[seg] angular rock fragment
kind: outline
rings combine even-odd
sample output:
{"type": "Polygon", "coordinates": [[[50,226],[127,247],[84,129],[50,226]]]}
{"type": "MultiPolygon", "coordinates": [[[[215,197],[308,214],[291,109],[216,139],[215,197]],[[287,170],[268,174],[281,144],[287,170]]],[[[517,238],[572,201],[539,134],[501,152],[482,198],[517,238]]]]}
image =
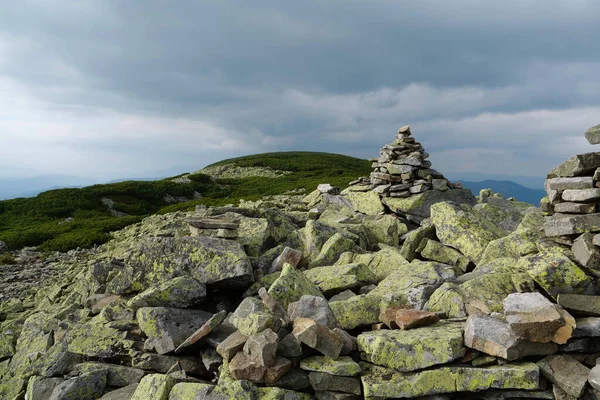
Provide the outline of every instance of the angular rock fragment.
{"type": "Polygon", "coordinates": [[[309,295],[304,295],[297,301],[289,304],[288,308],[288,312],[291,322],[299,318],[308,318],[313,320],[319,324],[323,325],[331,329],[337,327],[337,322],[327,300],[321,297],[309,295]]]}
{"type": "Polygon", "coordinates": [[[593,244],[593,239],[594,235],[588,232],[586,232],[578,237],[573,243],[572,249],[575,259],[584,267],[590,269],[600,269],[600,248],[593,244]]]}
{"type": "Polygon", "coordinates": [[[76,399],[81,400],[94,400],[101,396],[106,385],[106,371],[95,371],[66,380],[55,387],[49,399],[50,400],[76,399]]]}
{"type": "Polygon", "coordinates": [[[269,288],[268,293],[280,304],[286,309],[287,309],[290,303],[297,301],[304,295],[310,295],[323,297],[322,293],[318,289],[301,271],[297,270],[287,263],[283,268],[281,275],[277,279],[269,288]]]}
{"type": "Polygon", "coordinates": [[[466,204],[472,206],[476,204],[476,200],[472,193],[469,189],[456,189],[458,190],[436,191],[432,190],[405,198],[383,198],[383,202],[395,213],[406,214],[414,216],[423,219],[431,217],[430,210],[432,205],[442,202],[453,202],[461,204],[466,204]]]}
{"type": "Polygon", "coordinates": [[[504,313],[512,331],[518,336],[533,342],[546,343],[553,341],[559,344],[564,344],[571,336],[575,325],[575,321],[568,313],[558,306],[552,303],[539,293],[515,293],[507,296],[503,301],[504,313]]]}
{"type": "Polygon", "coordinates": [[[511,361],[532,355],[548,355],[553,354],[558,351],[558,346],[554,343],[534,343],[520,338],[512,331],[507,323],[501,320],[485,315],[470,315],[465,324],[464,333],[465,345],[481,352],[511,361]]]}
{"type": "Polygon", "coordinates": [[[320,356],[315,356],[304,359],[300,363],[300,368],[304,370],[315,372],[320,372],[338,376],[355,376],[360,374],[361,370],[360,366],[349,357],[339,357],[338,359],[334,360],[328,357],[320,356]]]}
{"type": "Polygon", "coordinates": [[[516,363],[512,364],[499,365],[481,368],[457,365],[406,373],[373,366],[366,370],[361,377],[364,391],[365,398],[409,398],[446,393],[467,392],[473,392],[485,390],[490,388],[507,389],[519,389],[534,390],[539,387],[539,369],[534,363],[516,363]]]}
{"type": "Polygon", "coordinates": [[[596,153],[592,152],[573,156],[549,172],[547,176],[548,178],[563,177],[572,177],[579,176],[593,172],[596,168],[600,167],[600,153],[596,153]]]}
{"type": "Polygon", "coordinates": [[[593,388],[598,391],[600,391],[600,365],[597,365],[590,370],[588,377],[588,381],[593,388]]]}
{"type": "Polygon", "coordinates": [[[596,212],[596,205],[593,203],[583,203],[565,202],[563,203],[559,203],[554,206],[554,212],[558,213],[577,214],[588,214],[596,212]]]}
{"type": "Polygon", "coordinates": [[[326,327],[308,318],[299,318],[294,321],[293,334],[299,341],[329,357],[335,359],[339,356],[343,345],[341,338],[326,327]]]}
{"type": "Polygon", "coordinates": [[[593,188],[593,177],[562,177],[560,178],[551,178],[546,180],[546,190],[553,190],[562,191],[568,189],[580,189],[593,188]]]}
{"type": "Polygon", "coordinates": [[[552,355],[541,360],[537,363],[542,373],[548,380],[557,385],[569,395],[577,398],[582,395],[591,369],[586,367],[570,355],[552,355]]]}
{"type": "Polygon", "coordinates": [[[274,328],[275,324],[273,315],[271,313],[266,307],[261,300],[253,297],[246,297],[234,312],[231,318],[231,322],[244,336],[251,336],[266,329],[274,328]]]}
{"type": "Polygon", "coordinates": [[[589,143],[593,145],[594,144],[599,144],[600,142],[600,125],[597,125],[590,128],[585,132],[585,136],[589,143]]]}
{"type": "Polygon", "coordinates": [[[436,313],[427,311],[410,309],[398,309],[395,316],[395,321],[398,327],[403,330],[415,328],[424,326],[431,325],[439,321],[439,317],[436,313]]]}
{"type": "Polygon", "coordinates": [[[555,216],[547,218],[544,224],[544,230],[545,236],[552,237],[556,236],[580,234],[587,232],[600,232],[600,213],[589,213],[591,214],[575,215],[555,216]]]}
{"type": "Polygon", "coordinates": [[[470,260],[457,250],[443,245],[437,241],[425,238],[421,243],[419,247],[421,256],[429,260],[435,261],[446,264],[457,266],[462,272],[466,272],[470,260]]]}
{"type": "Polygon", "coordinates": [[[145,376],[139,384],[134,394],[131,398],[131,400],[149,400],[147,399],[166,400],[169,398],[169,394],[176,381],[171,377],[167,375],[155,374],[145,376]]]}
{"type": "Polygon", "coordinates": [[[289,371],[292,365],[290,361],[284,358],[280,357],[277,358],[274,365],[270,367],[265,367],[252,362],[250,358],[243,352],[238,352],[229,364],[229,372],[234,379],[239,380],[247,380],[258,383],[262,382],[267,383],[271,383],[275,382],[289,371]]]}
{"type": "Polygon", "coordinates": [[[600,316],[600,296],[596,296],[575,294],[568,294],[566,293],[557,295],[557,301],[560,306],[567,310],[579,315],[594,316],[600,316]]]}
{"type": "Polygon", "coordinates": [[[165,354],[174,350],[186,340],[191,335],[213,316],[209,313],[197,310],[186,310],[174,308],[156,307],[144,307],[137,310],[137,318],[139,325],[142,330],[148,337],[145,346],[149,349],[155,349],[158,354],[165,354]]]}
{"type": "Polygon", "coordinates": [[[359,295],[343,301],[330,302],[329,305],[340,328],[345,329],[353,329],[359,326],[373,324],[379,322],[380,308],[380,304],[381,300],[379,296],[359,295]]]}
{"type": "Polygon", "coordinates": [[[372,363],[389,367],[399,371],[412,371],[429,367],[434,365],[447,363],[460,358],[466,353],[463,344],[462,323],[449,323],[441,322],[436,325],[409,330],[384,330],[361,333],[357,338],[358,347],[362,359],[372,363]]]}
{"type": "Polygon", "coordinates": [[[285,264],[290,264],[293,268],[297,267],[300,262],[302,258],[302,252],[289,247],[285,247],[280,255],[274,260],[270,269],[268,273],[271,273],[282,270],[282,269],[285,264]]]}
{"type": "Polygon", "coordinates": [[[248,338],[243,348],[244,353],[248,356],[250,361],[264,367],[271,367],[275,365],[279,339],[276,333],[269,329],[267,329],[259,333],[248,338]]]}
{"type": "Polygon", "coordinates": [[[368,284],[378,283],[378,279],[365,264],[358,263],[352,264],[316,267],[303,272],[308,278],[312,282],[319,288],[319,290],[327,296],[349,289],[356,289],[368,284]]]}
{"type": "Polygon", "coordinates": [[[336,376],[325,373],[315,372],[309,372],[309,378],[312,388],[316,391],[336,391],[358,395],[362,394],[360,378],[356,377],[336,376]]]}
{"type": "Polygon", "coordinates": [[[600,317],[591,317],[587,318],[580,318],[576,320],[576,326],[573,332],[573,337],[600,337],[600,317]]]}
{"type": "Polygon", "coordinates": [[[40,399],[42,400],[49,399],[54,389],[57,386],[66,380],[61,377],[48,378],[37,376],[32,376],[29,380],[27,386],[26,395],[27,399],[40,399]]]}
{"type": "Polygon", "coordinates": [[[89,362],[76,365],[74,369],[83,374],[98,371],[105,371],[107,379],[106,384],[113,387],[124,387],[132,384],[139,383],[146,374],[144,370],[125,366],[106,363],[89,362]]]}
{"type": "Polygon", "coordinates": [[[223,310],[215,314],[182,343],[175,349],[175,353],[179,353],[184,349],[194,344],[214,330],[224,321],[227,316],[227,312],[223,310]]]}
{"type": "Polygon", "coordinates": [[[244,345],[248,339],[248,336],[243,335],[240,331],[236,331],[229,336],[222,342],[218,345],[216,349],[219,355],[226,361],[230,361],[235,355],[239,351],[243,349],[244,345]]]}
{"type": "Polygon", "coordinates": [[[600,199],[600,189],[596,188],[590,188],[588,189],[568,189],[563,191],[562,196],[562,200],[569,202],[588,202],[595,201],[600,199]]]}
{"type": "Polygon", "coordinates": [[[152,287],[132,298],[127,304],[135,310],[142,307],[165,307],[186,308],[204,300],[206,296],[206,287],[188,275],[175,278],[154,287],[152,287]]]}
{"type": "Polygon", "coordinates": [[[344,195],[351,203],[354,210],[368,215],[375,215],[380,213],[384,211],[384,208],[378,194],[371,191],[367,192],[349,192],[344,195]]]}

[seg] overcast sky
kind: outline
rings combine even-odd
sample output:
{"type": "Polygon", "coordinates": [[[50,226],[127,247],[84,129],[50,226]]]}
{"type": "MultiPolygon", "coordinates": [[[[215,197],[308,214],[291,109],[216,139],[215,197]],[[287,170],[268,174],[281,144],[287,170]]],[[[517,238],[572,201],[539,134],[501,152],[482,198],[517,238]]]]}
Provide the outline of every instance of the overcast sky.
{"type": "Polygon", "coordinates": [[[600,1],[378,1],[370,0],[268,1],[64,0],[48,1],[0,0],[0,176],[55,173],[90,177],[98,180],[165,175],[194,170],[224,158],[271,151],[308,150],[340,153],[366,158],[377,156],[381,146],[391,141],[398,127],[409,123],[416,138],[427,148],[435,168],[450,176],[472,173],[540,176],[573,154],[597,150],[583,138],[586,129],[600,122],[600,1]]]}

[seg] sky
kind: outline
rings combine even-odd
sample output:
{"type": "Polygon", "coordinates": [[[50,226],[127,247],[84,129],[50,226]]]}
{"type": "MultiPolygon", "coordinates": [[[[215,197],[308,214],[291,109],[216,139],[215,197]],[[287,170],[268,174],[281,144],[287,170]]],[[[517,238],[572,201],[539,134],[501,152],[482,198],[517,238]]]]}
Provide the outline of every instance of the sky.
{"type": "Polygon", "coordinates": [[[573,154],[597,150],[584,139],[584,131],[600,122],[600,1],[520,1],[484,2],[472,0],[435,1],[321,0],[202,1],[56,0],[0,0],[0,177],[57,174],[78,176],[100,181],[134,177],[166,176],[194,170],[224,158],[274,151],[299,150],[334,152],[365,158],[377,157],[381,146],[392,141],[399,127],[410,123],[413,134],[431,155],[433,167],[453,178],[478,173],[483,176],[516,175],[540,177],[573,154]]]}

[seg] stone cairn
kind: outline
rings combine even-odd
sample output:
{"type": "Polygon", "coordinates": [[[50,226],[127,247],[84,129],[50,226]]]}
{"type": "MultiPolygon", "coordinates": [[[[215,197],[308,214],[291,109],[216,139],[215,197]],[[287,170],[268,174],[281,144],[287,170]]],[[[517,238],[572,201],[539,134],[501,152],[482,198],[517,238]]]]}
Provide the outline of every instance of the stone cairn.
{"type": "MultiPolygon", "coordinates": [[[[549,172],[544,186],[548,196],[542,200],[540,206],[542,210],[552,215],[545,223],[544,227],[545,235],[560,243],[571,247],[575,258],[584,267],[592,271],[594,276],[600,276],[600,242],[600,151],[573,156],[549,172]]],[[[600,124],[589,129],[585,135],[590,144],[600,144],[600,124]]]]}
{"type": "Polygon", "coordinates": [[[410,126],[406,125],[400,128],[395,140],[381,148],[379,158],[371,159],[374,170],[370,175],[370,179],[365,178],[352,182],[351,185],[366,184],[370,185],[371,190],[377,193],[382,197],[388,197],[403,198],[408,197],[412,194],[417,194],[432,190],[444,191],[454,188],[461,188],[460,184],[452,184],[439,172],[431,168],[431,163],[428,159],[429,155],[415,138],[411,136],[410,126]]]}

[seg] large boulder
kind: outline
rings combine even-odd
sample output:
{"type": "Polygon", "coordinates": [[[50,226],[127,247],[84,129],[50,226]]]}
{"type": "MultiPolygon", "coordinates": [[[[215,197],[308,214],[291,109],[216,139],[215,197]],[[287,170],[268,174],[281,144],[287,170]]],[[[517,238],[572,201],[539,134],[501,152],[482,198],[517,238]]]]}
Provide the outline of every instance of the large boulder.
{"type": "Polygon", "coordinates": [[[375,215],[383,212],[384,208],[381,200],[378,194],[372,191],[362,192],[350,191],[345,193],[345,197],[349,200],[355,210],[362,213],[369,215],[375,215]]]}
{"type": "Polygon", "coordinates": [[[469,189],[457,189],[453,190],[442,191],[432,190],[405,198],[395,198],[389,197],[383,198],[383,202],[391,210],[396,213],[402,214],[406,214],[422,219],[429,218],[431,206],[437,203],[450,201],[461,204],[465,204],[473,206],[477,203],[475,198],[469,189]]]}
{"type": "Polygon", "coordinates": [[[244,287],[253,282],[253,272],[248,257],[239,243],[229,240],[204,236],[174,238],[166,237],[150,238],[138,242],[135,248],[131,252],[123,268],[113,270],[114,275],[107,284],[107,292],[119,294],[143,290],[162,283],[167,280],[186,274],[192,277],[202,284],[211,284],[230,287],[244,287]]]}
{"type": "Polygon", "coordinates": [[[600,153],[596,152],[591,153],[587,153],[573,156],[555,168],[547,174],[547,178],[566,177],[572,177],[590,174],[593,173],[596,168],[600,167],[600,153]]]}
{"type": "Polygon", "coordinates": [[[273,298],[286,309],[287,309],[290,303],[297,301],[304,295],[310,295],[323,297],[323,295],[314,283],[300,271],[294,268],[290,264],[285,264],[281,274],[269,288],[268,293],[273,298]]]}

